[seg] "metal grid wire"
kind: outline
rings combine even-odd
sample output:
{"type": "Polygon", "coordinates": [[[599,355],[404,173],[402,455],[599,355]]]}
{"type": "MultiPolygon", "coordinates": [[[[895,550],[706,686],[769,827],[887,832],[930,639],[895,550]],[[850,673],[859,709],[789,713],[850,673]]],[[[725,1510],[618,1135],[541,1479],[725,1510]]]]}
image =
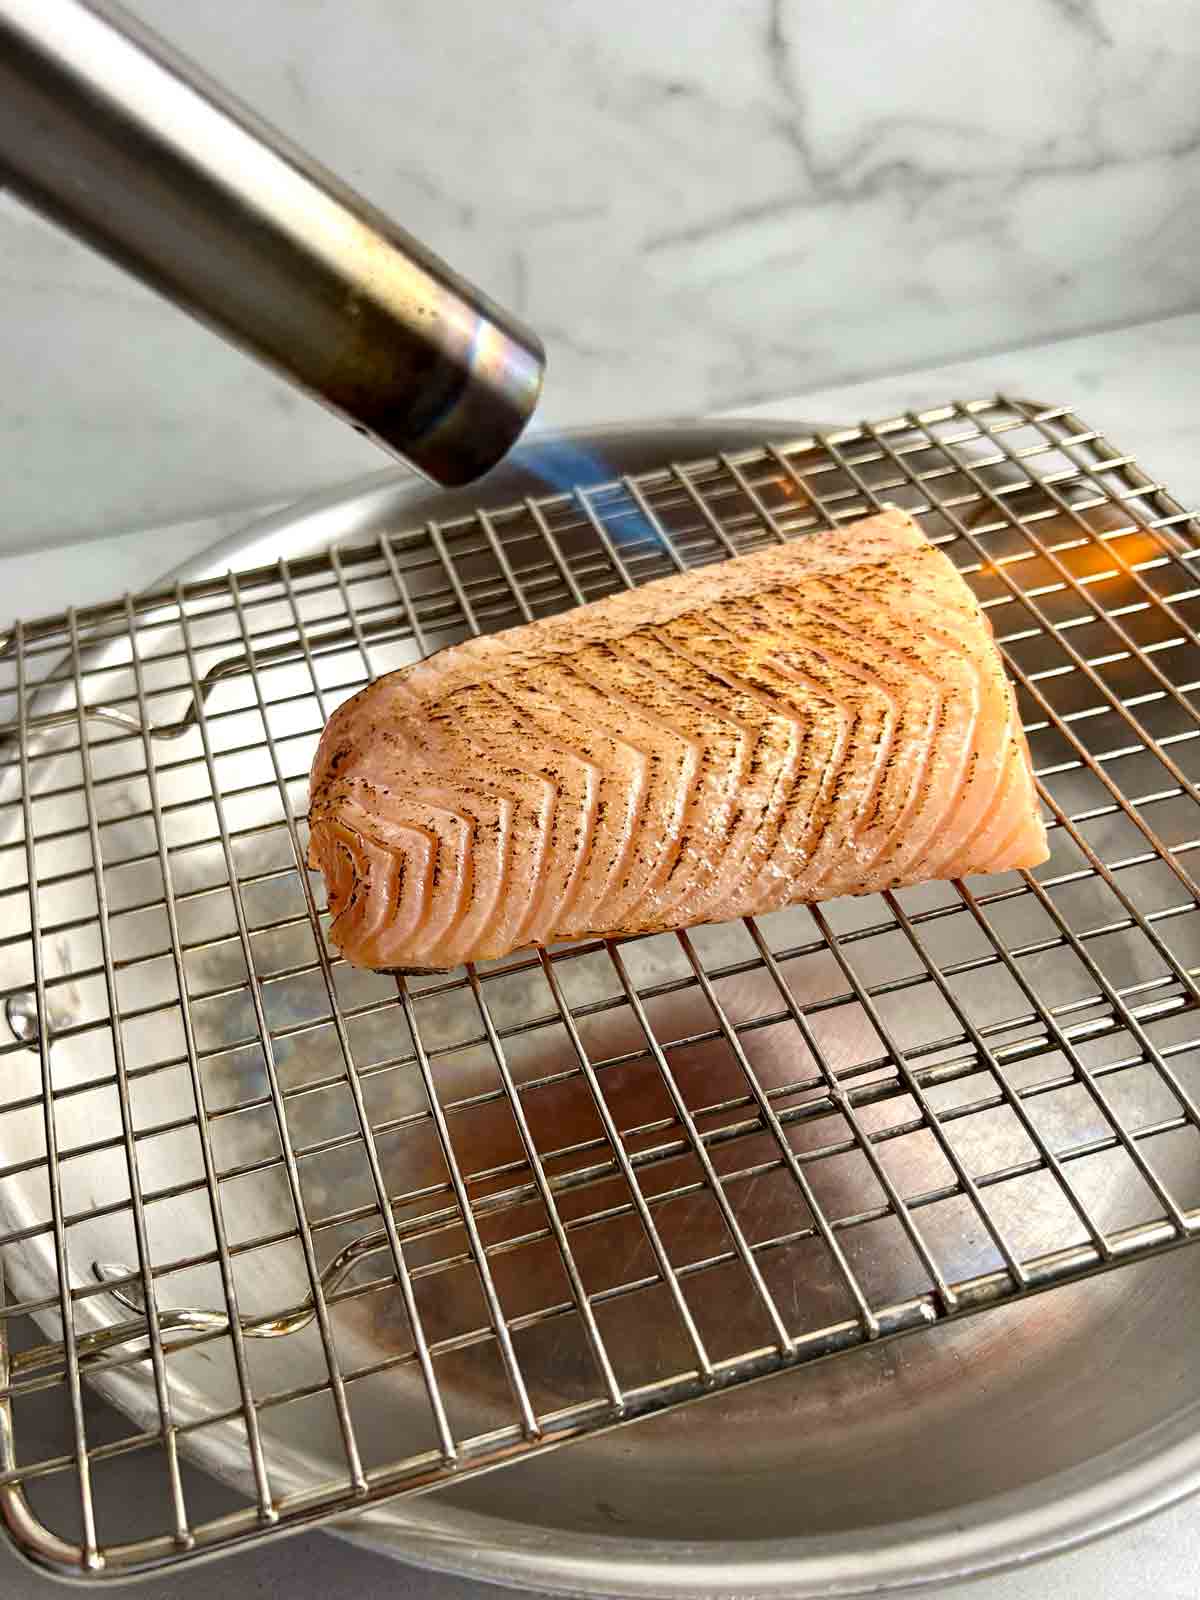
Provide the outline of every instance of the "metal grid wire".
{"type": "Polygon", "coordinates": [[[1071,413],[998,397],[660,471],[274,566],[18,626],[0,644],[0,1156],[0,1499],[10,1537],[32,1559],[73,1577],[121,1576],[333,1518],[771,1373],[1147,1256],[1200,1232],[1197,883],[1200,649],[1195,527],[1177,502],[1071,413]],[[585,942],[418,980],[355,972],[327,945],[321,880],[302,871],[308,763],[329,711],[370,677],[449,643],[773,541],[807,535],[890,503],[908,508],[965,573],[989,612],[1022,704],[1054,850],[1041,870],[776,913],[755,923],[634,940],[585,942]],[[106,1491],[112,1464],[132,1451],[160,1458],[162,1493],[130,1515],[106,1491]],[[187,1455],[222,1465],[244,1494],[207,1523],[188,1513],[187,1455]],[[134,1420],[99,1437],[84,1385],[93,1380],[134,1420]],[[52,1525],[40,1492],[67,1477],[71,1513],[52,1525]],[[27,1442],[52,1410],[62,1444],[48,1457],[27,1442]]]}

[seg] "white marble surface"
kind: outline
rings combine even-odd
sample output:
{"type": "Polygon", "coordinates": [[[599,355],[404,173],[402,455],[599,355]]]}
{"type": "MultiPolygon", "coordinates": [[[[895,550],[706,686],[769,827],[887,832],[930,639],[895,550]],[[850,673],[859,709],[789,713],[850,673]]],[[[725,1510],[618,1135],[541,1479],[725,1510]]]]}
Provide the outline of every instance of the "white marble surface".
{"type": "MultiPolygon", "coordinates": [[[[1006,6],[826,0],[504,0],[261,0],[242,8],[180,0],[129,0],[142,16],[542,332],[551,352],[547,421],[708,410],[1200,306],[1195,267],[1200,201],[1200,0],[1010,0],[1006,6]]],[[[0,460],[0,548],[15,549],[243,507],[311,489],[377,463],[362,440],[100,261],[0,197],[0,460]]]]}
{"type": "MultiPolygon", "coordinates": [[[[1051,402],[1070,401],[1094,425],[1109,431],[1120,447],[1136,450],[1145,466],[1191,504],[1200,504],[1200,399],[1200,319],[1199,315],[821,390],[774,401],[761,409],[776,416],[851,421],[1006,389],[1051,402]]],[[[1158,1600],[1194,1600],[1200,1563],[1200,1505],[1193,1499],[1109,1539],[1028,1569],[937,1590],[941,1600],[1116,1600],[1153,1595],[1158,1600]]],[[[315,1600],[334,1593],[354,1594],[364,1600],[499,1600],[502,1592],[470,1581],[425,1574],[312,1533],[214,1567],[146,1583],[137,1591],[147,1600],[202,1600],[231,1593],[262,1595],[263,1600],[315,1600]]],[[[0,624],[17,609],[29,613],[102,598],[125,586],[135,589],[224,534],[236,518],[186,522],[155,531],[60,549],[34,562],[28,557],[0,558],[0,624]]],[[[50,1600],[61,1588],[27,1571],[0,1546],[0,1593],[12,1600],[50,1600]]],[[[188,1498],[194,1514],[202,1517],[218,1493],[197,1476],[188,1498]]],[[[140,1455],[122,1467],[131,1496],[139,1492],[140,1455]]]]}

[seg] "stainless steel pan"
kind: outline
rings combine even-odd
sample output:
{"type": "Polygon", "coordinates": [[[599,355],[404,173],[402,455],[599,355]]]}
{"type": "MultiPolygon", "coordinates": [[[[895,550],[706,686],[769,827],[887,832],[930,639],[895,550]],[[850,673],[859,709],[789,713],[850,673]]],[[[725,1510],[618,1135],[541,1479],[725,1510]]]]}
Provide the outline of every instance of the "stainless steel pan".
{"type": "MultiPolygon", "coordinates": [[[[1181,1497],[1200,1485],[1200,1250],[1183,1250],[897,1342],[861,1349],[432,1494],[384,1506],[337,1528],[345,1536],[415,1563],[536,1588],[593,1595],[812,1595],[877,1593],[1017,1563],[1107,1531],[1181,1497]]],[[[392,472],[265,519],[177,575],[189,581],[453,515],[455,501],[392,472]]],[[[809,431],[799,425],[678,423],[572,436],[602,459],[605,476],[809,431]]],[[[280,1489],[300,1489],[329,1475],[339,1452],[332,1417],[302,1406],[264,1414],[270,1466],[280,1489]]],[[[171,1363],[180,1417],[199,1417],[230,1405],[234,1382],[227,1362],[196,1353],[171,1363]]],[[[407,1379],[391,1374],[374,1421],[369,1396],[354,1418],[370,1453],[387,1460],[406,1405],[415,1425],[424,1401],[407,1379]]],[[[255,1380],[265,1388],[298,1382],[321,1365],[317,1347],[303,1333],[254,1346],[255,1380]]],[[[245,1444],[233,1424],[193,1434],[187,1449],[208,1470],[244,1487],[245,1444]]],[[[73,1261],[132,1261],[127,1220],[99,1215],[74,1232],[73,1261]]],[[[54,1259],[44,1236],[6,1255],[10,1291],[23,1298],[52,1292],[54,1259]]],[[[102,1392],[132,1418],[153,1427],[156,1415],[148,1365],[105,1377],[102,1392]]],[[[256,1258],[257,1285],[246,1292],[265,1307],[301,1297],[295,1258],[285,1252],[256,1258]]],[[[584,1389],[580,1352],[545,1346],[538,1378],[566,1403],[584,1389]]],[[[204,1250],[210,1235],[202,1205],[181,1203],[169,1216],[175,1251],[204,1250]]],[[[487,498],[504,504],[539,486],[521,451],[488,481],[487,498]]],[[[344,1326],[346,1344],[362,1359],[391,1347],[389,1321],[366,1314],[344,1326]]],[[[5,1185],[5,1226],[35,1220],[44,1201],[34,1178],[5,1185]]],[[[180,1084],[153,1079],[138,1115],[164,1123],[180,1110],[180,1084]]],[[[58,1086],[91,1072],[94,1063],[66,1037],[52,1048],[58,1086]]],[[[98,1207],[122,1155],[93,1160],[76,1180],[98,1207]]],[[[483,1420],[499,1399],[489,1380],[472,1374],[456,1401],[483,1420]]],[[[281,1201],[266,1189],[245,1193],[244,1227],[269,1226],[281,1201]]],[[[957,1241],[956,1276],[987,1269],[988,1242],[965,1234],[957,1241]]],[[[697,1031],[696,990],[670,999],[672,1037],[697,1031]]],[[[83,1096],[59,1129],[64,1141],[95,1131],[98,1109],[83,1096]]],[[[0,1164],[16,1159],[22,1130],[0,1118],[0,1164]]],[[[601,1022],[595,1048],[607,1055],[623,1047],[617,1024],[601,1022]]],[[[885,1277],[895,1266],[882,1243],[859,1264],[885,1277]]],[[[844,1029],[829,1048],[852,1061],[864,1042],[844,1029]]],[[[188,1157],[164,1142],[158,1176],[165,1180],[188,1157]]],[[[317,1105],[296,1115],[312,1137],[329,1130],[317,1105]]],[[[60,1028],[88,997],[61,987],[60,1028]]],[[[767,1044],[759,1067],[768,1082],[788,1069],[767,1044]]],[[[330,1188],[352,1180],[333,1155],[321,1171],[330,1188]]],[[[459,1313],[452,1291],[432,1315],[450,1329],[459,1313]]],[[[84,958],[66,939],[53,960],[65,971],[84,958]]],[[[213,1285],[198,1271],[191,1303],[212,1303],[213,1285]]],[[[650,1317],[640,1334],[649,1352],[664,1333],[650,1317]]],[[[725,999],[753,1003],[751,973],[725,999]]],[[[796,1281],[795,1296],[822,1295],[827,1285],[796,1281]]],[[[1100,1209],[1117,1226],[1121,1197],[1112,1194],[1100,1209]]],[[[7,1069],[36,1081],[34,1056],[7,1069]]],[[[95,1299],[81,1304],[80,1319],[102,1317],[95,1299]]],[[[692,1225],[699,1248],[706,1224],[698,1214],[692,1225]]],[[[228,978],[216,956],[208,978],[228,978]]],[[[636,1081],[627,1115],[639,1117],[636,1081]]]]}

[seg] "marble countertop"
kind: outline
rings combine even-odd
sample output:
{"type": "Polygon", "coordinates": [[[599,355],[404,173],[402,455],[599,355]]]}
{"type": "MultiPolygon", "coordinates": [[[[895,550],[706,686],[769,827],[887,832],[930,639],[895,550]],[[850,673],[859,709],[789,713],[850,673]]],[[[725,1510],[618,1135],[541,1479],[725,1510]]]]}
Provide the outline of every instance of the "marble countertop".
{"type": "MultiPolygon", "coordinates": [[[[1004,6],[896,5],[887,0],[656,0],[424,0],[259,0],[238,9],[188,0],[128,0],[134,11],[256,111],[542,334],[550,354],[543,414],[557,426],[605,417],[713,411],[877,372],[1196,309],[1195,239],[1200,190],[1200,0],[1009,0],[1004,6]]],[[[248,507],[282,492],[298,494],[373,466],[371,447],[300,394],[0,191],[0,353],[11,380],[0,387],[0,550],[248,507]]]]}
{"type": "MultiPolygon", "coordinates": [[[[1196,376],[1200,371],[1200,314],[790,396],[755,409],[757,415],[845,423],[1002,391],[1049,403],[1069,403],[1187,502],[1200,503],[1200,410],[1196,376]]],[[[1061,1600],[1116,1600],[1117,1596],[1153,1594],[1160,1600],[1193,1600],[1200,1563],[1200,1511],[1192,1500],[1108,1539],[1030,1569],[939,1590],[942,1600],[1030,1600],[1050,1592],[1061,1600]]],[[[272,1600],[302,1600],[335,1593],[428,1600],[478,1600],[497,1592],[476,1583],[418,1572],[315,1533],[238,1558],[232,1565],[204,1568],[141,1585],[144,1600],[201,1600],[236,1589],[272,1600]]],[[[36,565],[28,555],[0,559],[0,625],[14,614],[31,615],[141,587],[238,526],[237,514],[39,552],[36,565]]],[[[26,1570],[0,1548],[0,1591],[14,1600],[51,1600],[60,1587],[26,1570]]]]}

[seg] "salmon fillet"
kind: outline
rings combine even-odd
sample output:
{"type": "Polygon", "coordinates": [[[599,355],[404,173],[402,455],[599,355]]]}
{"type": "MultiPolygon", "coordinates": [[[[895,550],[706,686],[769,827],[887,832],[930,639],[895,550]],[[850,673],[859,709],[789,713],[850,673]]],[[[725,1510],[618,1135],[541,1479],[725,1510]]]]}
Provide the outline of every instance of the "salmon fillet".
{"type": "Polygon", "coordinates": [[[928,880],[1033,867],[1048,856],[1027,747],[990,625],[963,579],[906,514],[892,512],[663,580],[548,619],[464,643],[375,681],[330,717],[312,765],[309,864],[325,874],[333,941],[353,964],[376,969],[444,968],[558,940],[667,930],[928,880]]]}

